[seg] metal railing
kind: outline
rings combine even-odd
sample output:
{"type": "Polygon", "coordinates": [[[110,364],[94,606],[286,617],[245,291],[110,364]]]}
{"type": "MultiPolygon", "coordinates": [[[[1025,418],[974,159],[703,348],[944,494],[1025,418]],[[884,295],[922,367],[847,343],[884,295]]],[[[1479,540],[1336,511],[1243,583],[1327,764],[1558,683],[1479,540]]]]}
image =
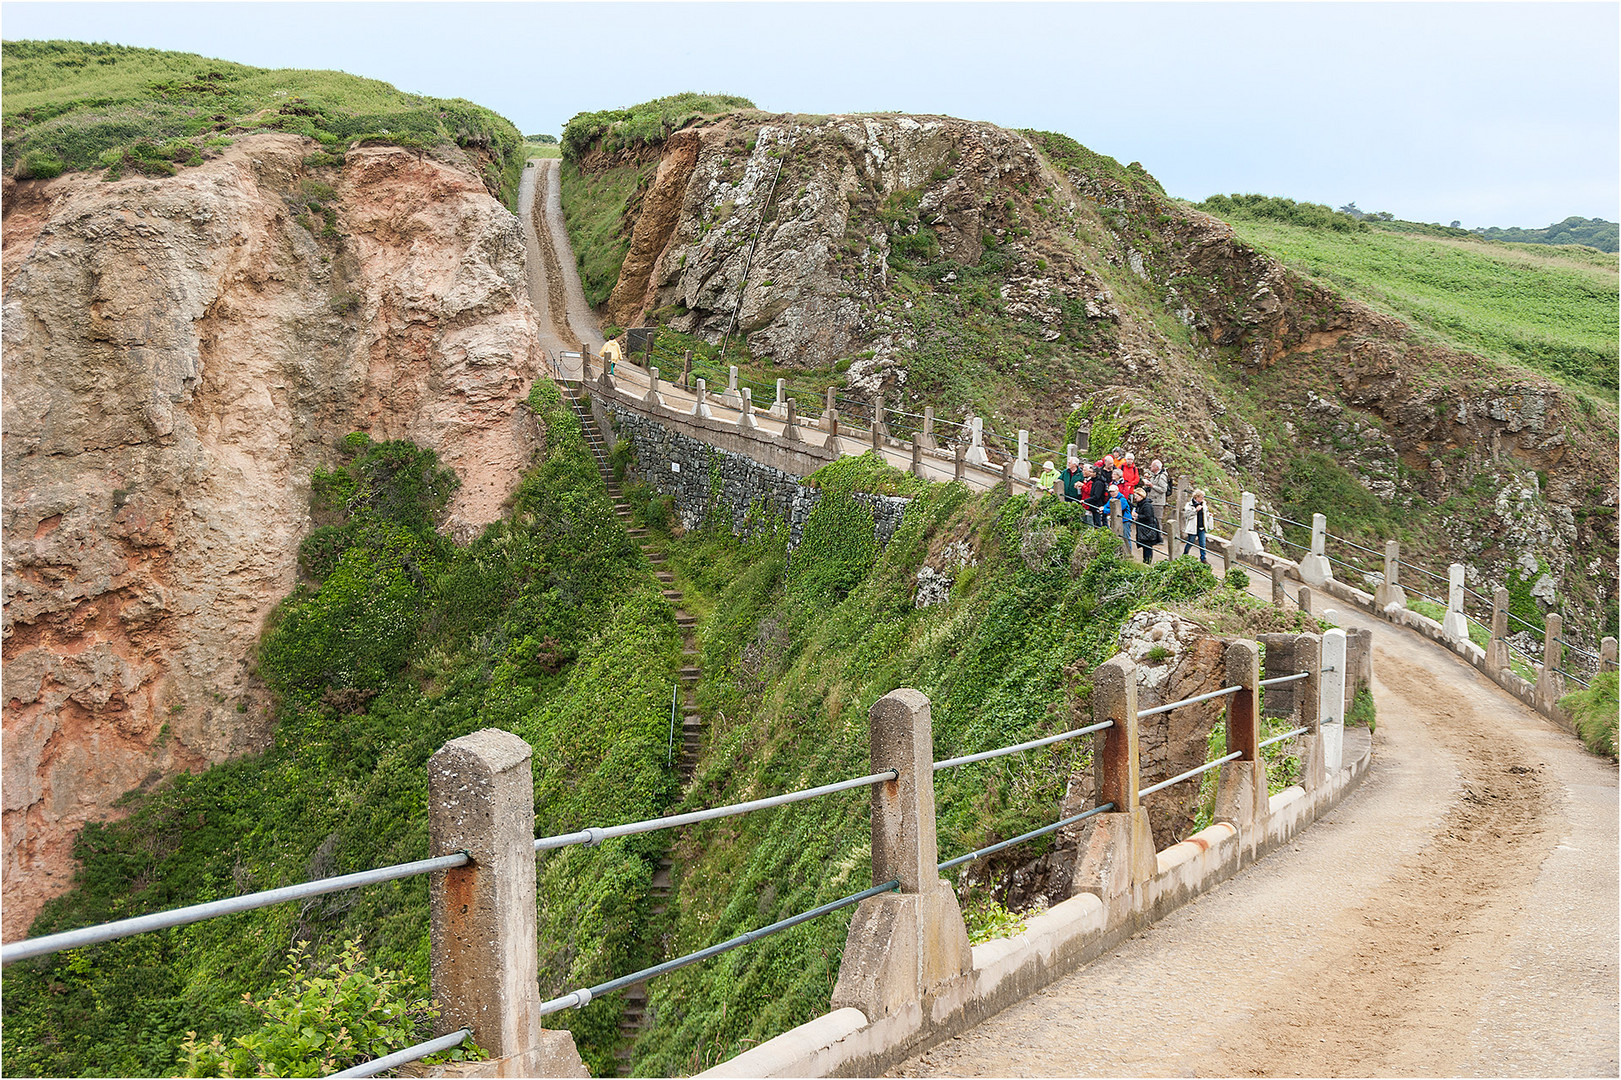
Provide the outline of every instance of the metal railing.
{"type": "Polygon", "coordinates": [[[472,1029],[462,1028],[456,1031],[403,1049],[385,1056],[361,1063],[330,1075],[336,1078],[359,1077],[369,1077],[456,1047],[472,1036],[472,1029]]]}

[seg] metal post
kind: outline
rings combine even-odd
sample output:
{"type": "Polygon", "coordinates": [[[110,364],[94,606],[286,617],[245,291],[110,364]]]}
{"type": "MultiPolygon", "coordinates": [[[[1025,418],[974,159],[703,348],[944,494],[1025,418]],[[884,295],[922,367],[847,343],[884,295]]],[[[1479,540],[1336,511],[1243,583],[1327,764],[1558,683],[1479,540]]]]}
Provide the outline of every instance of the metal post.
{"type": "Polygon", "coordinates": [[[471,863],[430,875],[430,965],[432,992],[442,1011],[436,1023],[436,1035],[470,1027],[475,1042],[497,1059],[537,1053],[541,1042],[536,948],[537,916],[533,841],[534,809],[530,745],[513,733],[488,728],[448,742],[428,761],[430,855],[467,851],[471,863]]]}

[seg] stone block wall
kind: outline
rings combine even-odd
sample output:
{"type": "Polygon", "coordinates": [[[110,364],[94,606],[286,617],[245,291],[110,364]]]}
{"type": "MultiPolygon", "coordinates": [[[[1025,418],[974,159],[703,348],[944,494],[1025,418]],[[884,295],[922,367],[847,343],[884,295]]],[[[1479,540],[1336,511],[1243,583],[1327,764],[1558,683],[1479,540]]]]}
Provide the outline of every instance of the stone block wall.
{"type": "MultiPolygon", "coordinates": [[[[617,435],[631,442],[637,473],[654,490],[673,499],[677,516],[686,529],[708,524],[712,513],[738,537],[782,521],[788,526],[790,549],[800,542],[805,524],[824,493],[803,483],[792,474],[677,431],[639,413],[608,402],[605,407],[617,435]]],[[[875,495],[856,496],[873,510],[875,537],[881,546],[887,543],[900,523],[910,499],[875,495]]]]}

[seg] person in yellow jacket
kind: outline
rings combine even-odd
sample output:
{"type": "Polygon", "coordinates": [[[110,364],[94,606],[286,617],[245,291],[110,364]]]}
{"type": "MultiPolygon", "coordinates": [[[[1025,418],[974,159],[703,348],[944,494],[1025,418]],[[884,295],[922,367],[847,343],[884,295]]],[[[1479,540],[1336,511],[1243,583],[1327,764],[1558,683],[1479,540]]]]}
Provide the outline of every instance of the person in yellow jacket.
{"type": "Polygon", "coordinates": [[[1038,488],[1042,496],[1055,494],[1055,486],[1059,480],[1060,475],[1052,460],[1044,461],[1043,469],[1037,481],[1038,488]]]}

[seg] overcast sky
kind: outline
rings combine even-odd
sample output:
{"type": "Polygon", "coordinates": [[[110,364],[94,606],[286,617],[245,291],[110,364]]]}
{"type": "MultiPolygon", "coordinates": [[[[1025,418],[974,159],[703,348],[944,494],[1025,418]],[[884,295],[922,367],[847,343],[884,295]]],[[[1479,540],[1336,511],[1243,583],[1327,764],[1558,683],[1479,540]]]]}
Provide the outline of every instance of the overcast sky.
{"type": "Polygon", "coordinates": [[[0,3],[0,31],[7,40],[66,38],[183,50],[265,67],[334,68],[387,81],[411,92],[472,99],[507,116],[526,133],[558,133],[570,116],[690,89],[741,94],[768,110],[816,113],[886,110],[944,114],[1066,133],[1095,151],[1142,164],[1174,195],[1196,200],[1217,192],[1256,192],[1394,213],[1413,220],[1539,227],[1573,214],[1618,220],[1621,116],[1621,6],[1614,3],[1280,3],[795,4],[781,3],[14,3],[0,3]]]}

